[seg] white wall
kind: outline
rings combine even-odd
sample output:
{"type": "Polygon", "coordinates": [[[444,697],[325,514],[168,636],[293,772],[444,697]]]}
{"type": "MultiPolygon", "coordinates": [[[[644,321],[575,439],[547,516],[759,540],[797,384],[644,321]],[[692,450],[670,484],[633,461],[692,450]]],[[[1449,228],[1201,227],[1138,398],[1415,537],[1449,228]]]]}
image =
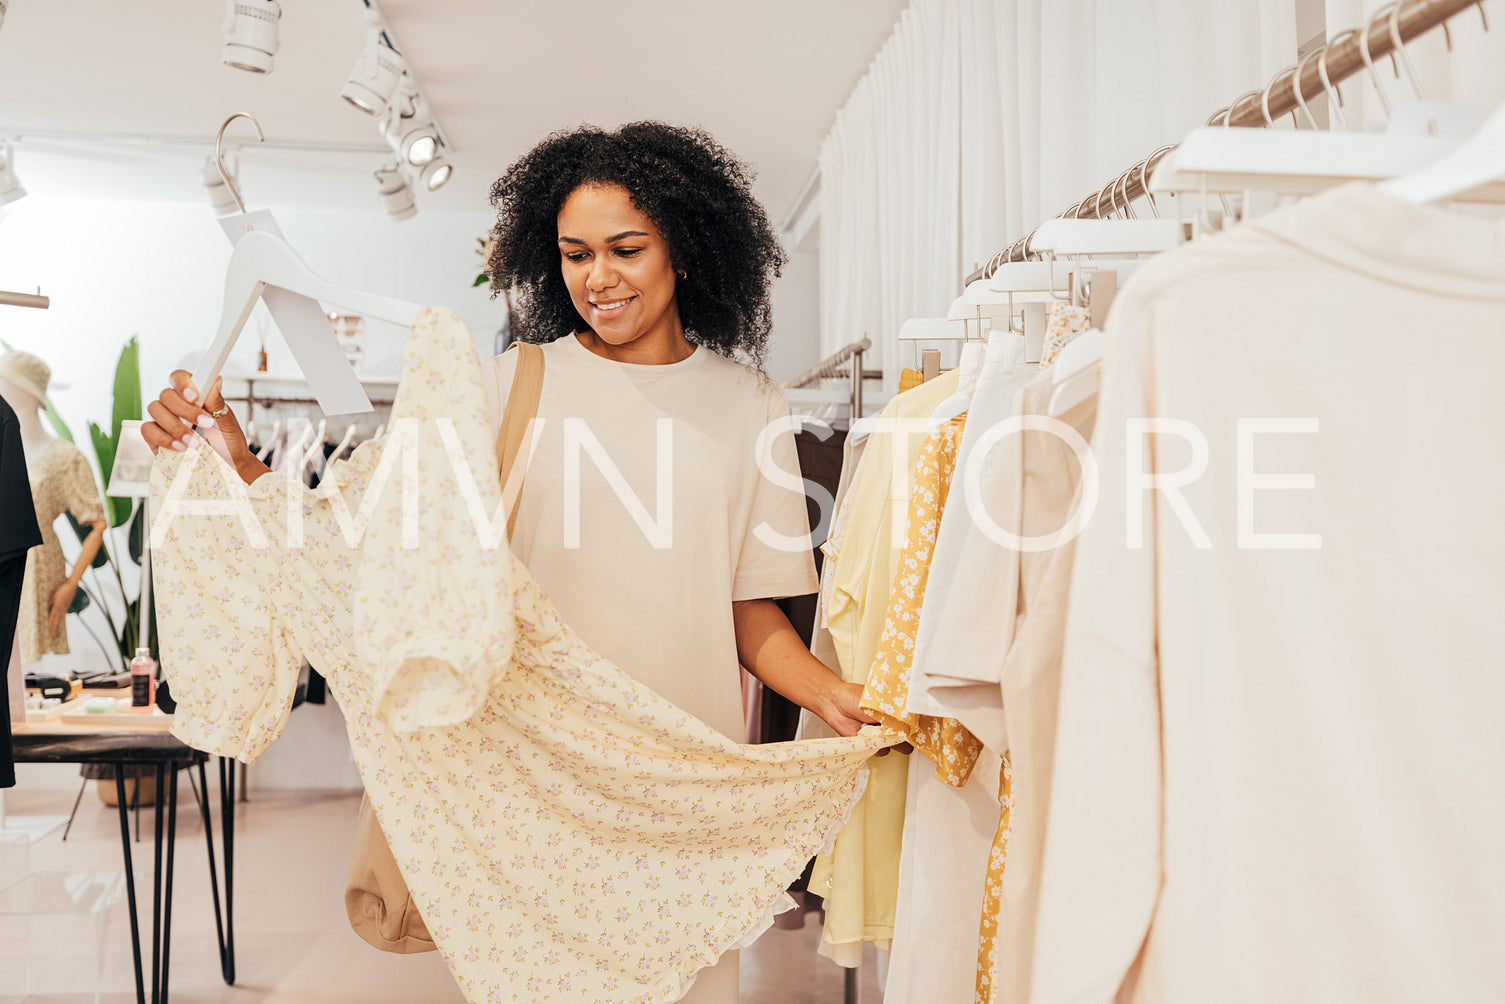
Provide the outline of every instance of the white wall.
{"type": "Polygon", "coordinates": [[[783,277],[775,281],[772,297],[773,329],[766,361],[766,370],[775,381],[785,381],[808,369],[819,361],[819,254],[812,246],[802,250],[790,249],[790,263],[785,268],[783,277]]]}

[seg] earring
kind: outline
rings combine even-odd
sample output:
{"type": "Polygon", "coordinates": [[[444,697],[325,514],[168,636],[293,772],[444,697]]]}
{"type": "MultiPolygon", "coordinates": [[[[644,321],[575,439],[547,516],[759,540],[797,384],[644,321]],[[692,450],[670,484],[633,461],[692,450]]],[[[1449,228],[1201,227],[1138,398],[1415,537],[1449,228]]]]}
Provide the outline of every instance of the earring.
{"type": "Polygon", "coordinates": [[[682,279],[687,278],[688,274],[686,270],[681,269],[677,271],[677,275],[682,279]]]}

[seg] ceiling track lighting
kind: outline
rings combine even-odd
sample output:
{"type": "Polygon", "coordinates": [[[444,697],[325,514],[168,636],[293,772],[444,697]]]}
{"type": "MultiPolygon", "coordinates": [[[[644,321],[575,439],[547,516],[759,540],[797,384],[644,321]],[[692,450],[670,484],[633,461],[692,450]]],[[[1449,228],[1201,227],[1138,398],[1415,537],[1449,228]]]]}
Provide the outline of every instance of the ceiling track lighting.
{"type": "Polygon", "coordinates": [[[405,219],[417,210],[411,205],[413,184],[409,172],[416,174],[420,189],[433,192],[448,182],[454,169],[445,155],[448,143],[428,103],[384,23],[375,0],[361,0],[365,7],[366,45],[340,94],[351,105],[376,116],[380,134],[398,158],[398,163],[386,165],[376,173],[382,196],[395,219],[405,219]],[[401,197],[407,199],[394,210],[394,199],[401,197]]]}
{"type": "Polygon", "coordinates": [[[406,61],[392,46],[383,26],[379,11],[373,6],[368,6],[365,15],[367,30],[365,47],[341,91],[341,96],[353,106],[369,114],[380,115],[406,73],[406,61]]]}
{"type": "Polygon", "coordinates": [[[422,167],[419,173],[419,182],[425,191],[435,191],[443,186],[451,177],[453,168],[441,150],[422,167]]]}
{"type": "Polygon", "coordinates": [[[438,153],[441,137],[426,102],[410,78],[405,78],[383,112],[380,122],[381,134],[403,162],[414,168],[420,168],[426,164],[438,153]]]}
{"type": "MultiPolygon", "coordinates": [[[[214,156],[209,155],[200,171],[200,180],[209,196],[216,215],[221,216],[231,215],[242,211],[235,200],[235,196],[221,174],[214,156]]],[[[226,162],[225,170],[232,184],[238,184],[238,171],[234,163],[226,162]]]]}
{"type": "Polygon", "coordinates": [[[393,162],[383,166],[374,172],[379,194],[390,217],[396,222],[408,219],[415,215],[417,211],[412,186],[400,163],[393,162]]]}
{"type": "Polygon", "coordinates": [[[0,142],[0,207],[24,197],[27,194],[14,170],[13,159],[13,148],[10,143],[0,142]]]}
{"type": "Polygon", "coordinates": [[[276,0],[226,0],[226,19],[223,26],[224,38],[222,62],[229,66],[255,73],[266,74],[271,72],[278,45],[278,31],[281,9],[276,0]]]}

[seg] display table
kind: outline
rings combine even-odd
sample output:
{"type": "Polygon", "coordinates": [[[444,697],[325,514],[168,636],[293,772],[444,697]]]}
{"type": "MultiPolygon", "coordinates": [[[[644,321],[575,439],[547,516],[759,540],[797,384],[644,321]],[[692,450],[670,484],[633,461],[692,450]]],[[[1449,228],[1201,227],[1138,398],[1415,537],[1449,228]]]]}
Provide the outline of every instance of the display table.
{"type": "Polygon", "coordinates": [[[225,883],[222,909],[210,815],[205,765],[210,755],[193,749],[163,730],[160,715],[136,724],[115,722],[93,725],[53,721],[15,725],[12,734],[17,763],[58,763],[103,764],[114,767],[138,1004],[146,1003],[140,936],[124,779],[126,766],[153,766],[156,772],[151,995],[152,1003],[167,1001],[178,777],[179,768],[198,770],[197,798],[204,825],[222,974],[226,984],[234,983],[233,898],[234,763],[218,757],[225,883]],[[167,805],[166,840],[162,810],[164,785],[167,805]]]}

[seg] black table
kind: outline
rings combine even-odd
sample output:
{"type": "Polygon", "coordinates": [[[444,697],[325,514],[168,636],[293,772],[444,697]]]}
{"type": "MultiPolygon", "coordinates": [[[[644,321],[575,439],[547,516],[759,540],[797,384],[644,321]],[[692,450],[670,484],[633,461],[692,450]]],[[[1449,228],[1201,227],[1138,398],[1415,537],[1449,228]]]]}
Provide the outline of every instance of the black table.
{"type": "Polygon", "coordinates": [[[140,935],[123,768],[150,764],[156,771],[151,997],[153,1004],[167,1001],[178,777],[179,769],[197,769],[199,780],[195,795],[203,819],[222,975],[226,984],[234,984],[233,898],[234,762],[218,757],[225,884],[222,907],[213,837],[205,766],[210,755],[191,748],[167,732],[151,732],[123,729],[99,731],[48,725],[41,730],[22,726],[13,732],[15,759],[18,763],[51,763],[108,764],[114,767],[130,920],[137,1002],[146,1004],[140,935]],[[164,867],[164,825],[162,809],[164,786],[168,795],[164,867]]]}

